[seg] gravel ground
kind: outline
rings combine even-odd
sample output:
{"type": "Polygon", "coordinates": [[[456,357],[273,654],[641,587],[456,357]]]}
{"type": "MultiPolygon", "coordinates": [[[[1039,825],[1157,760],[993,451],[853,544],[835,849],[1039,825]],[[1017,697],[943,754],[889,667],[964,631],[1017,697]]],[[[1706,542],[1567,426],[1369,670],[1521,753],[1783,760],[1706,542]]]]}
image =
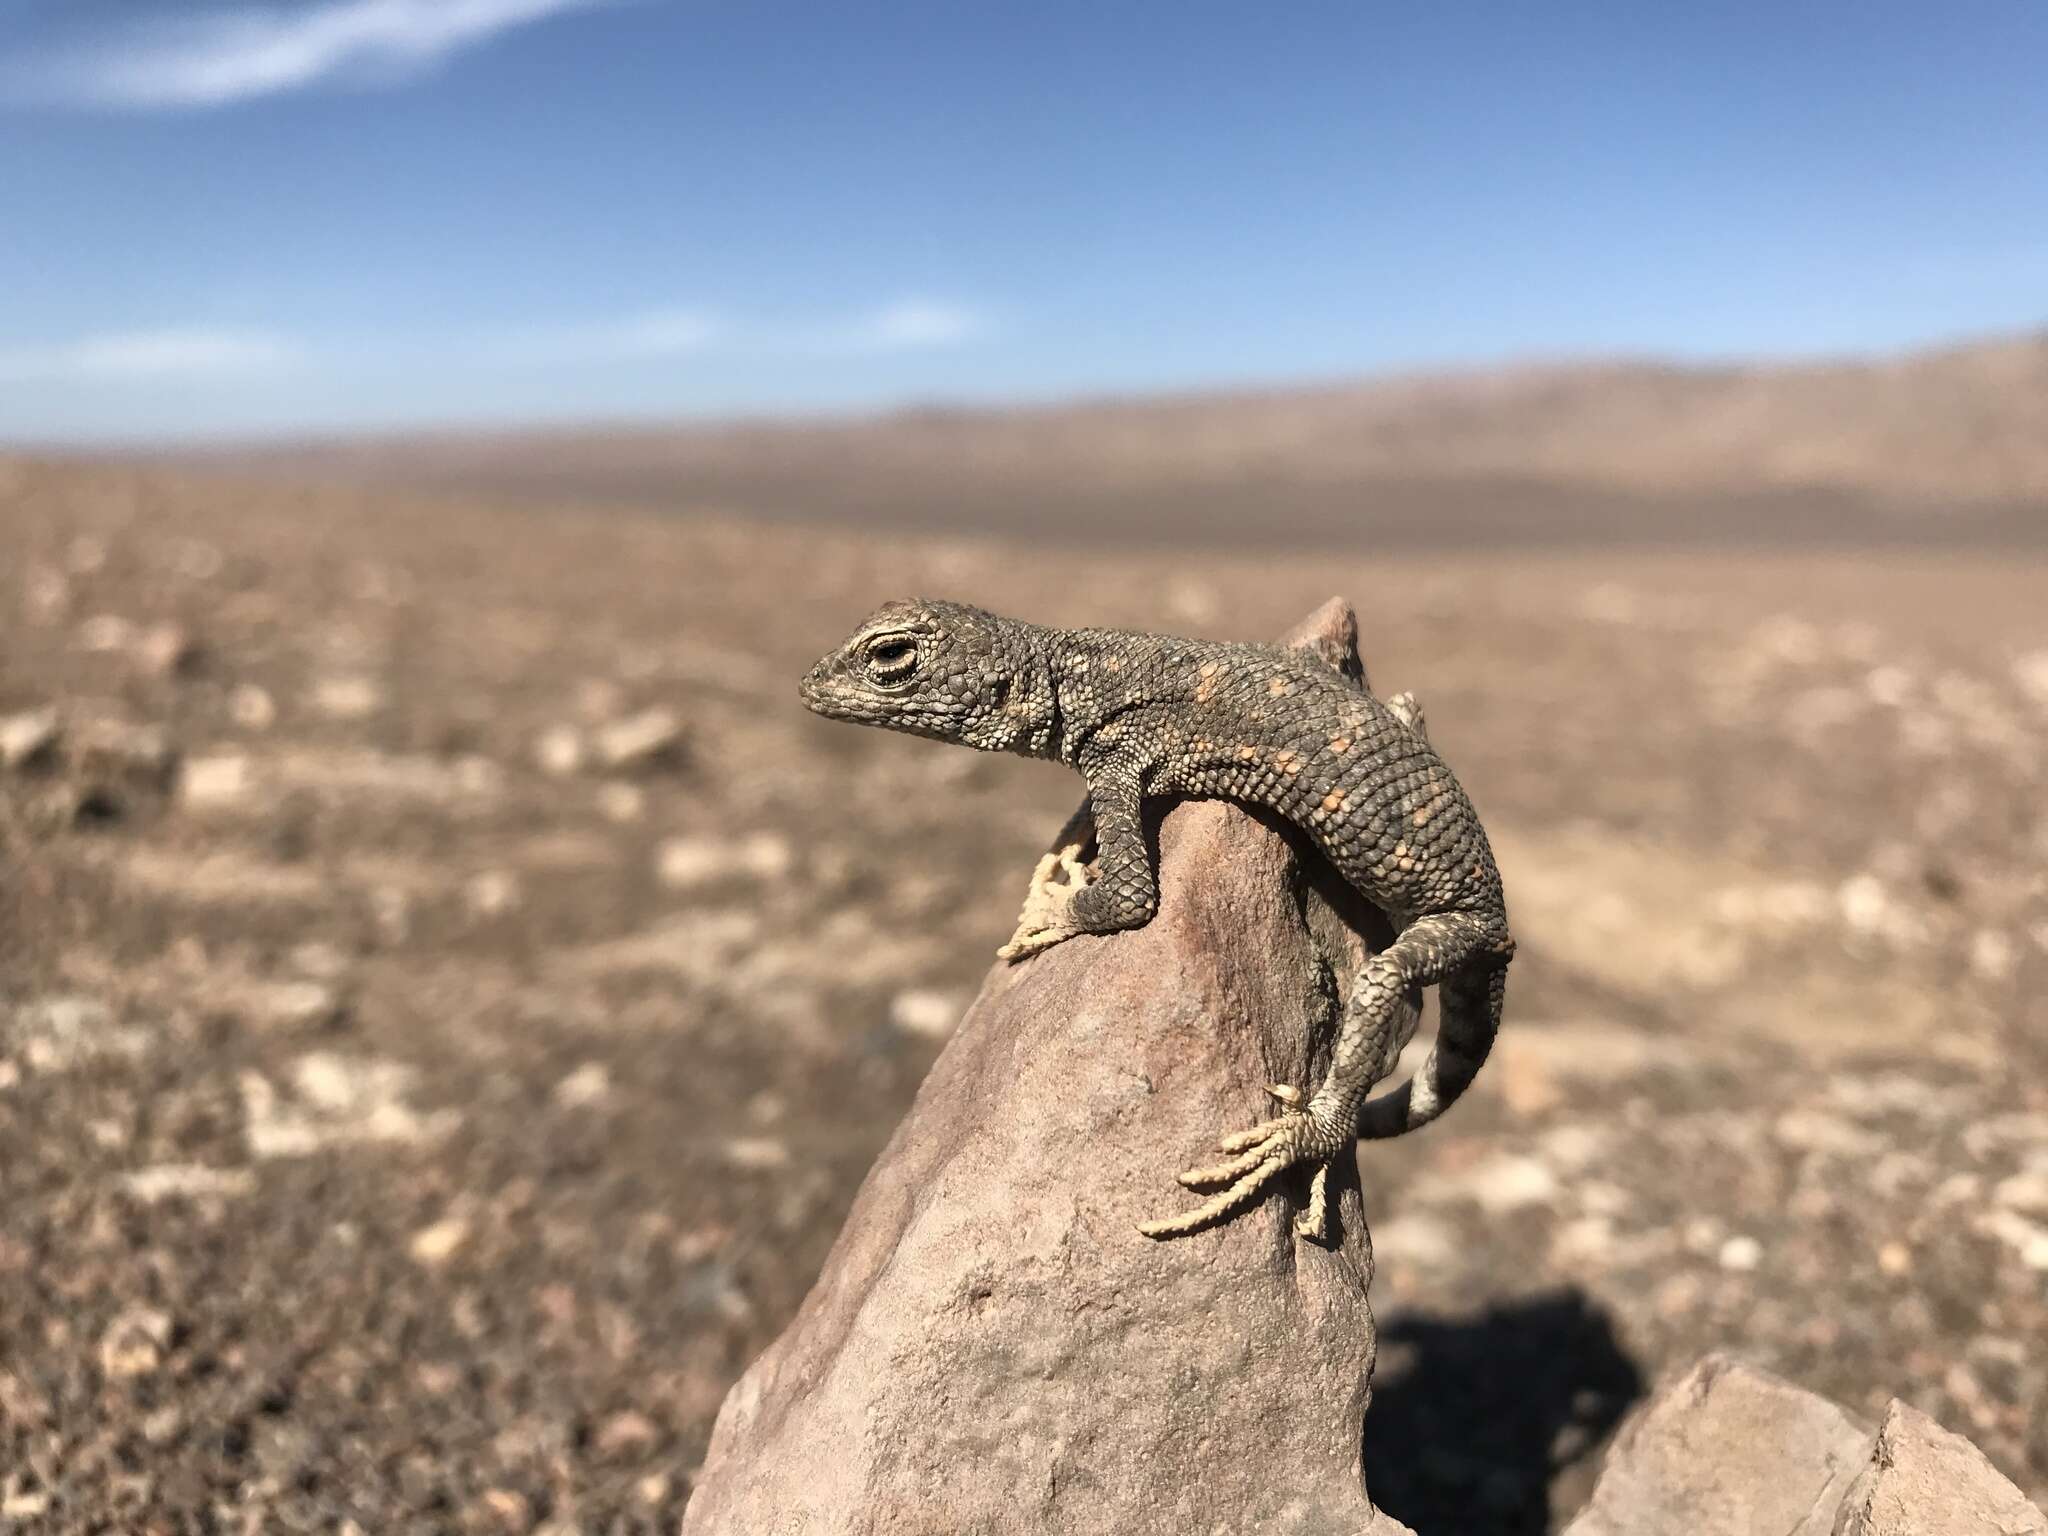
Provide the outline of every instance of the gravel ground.
{"type": "Polygon", "coordinates": [[[1605,1437],[1651,1381],[1723,1346],[1870,1413],[1896,1393],[1971,1436],[2037,1500],[2048,1494],[2048,792],[2048,614],[2037,560],[1771,554],[1265,557],[1247,548],[1129,547],[1104,558],[996,541],[230,485],[0,462],[0,1529],[31,1531],[673,1531],[722,1392],[802,1298],[845,1207],[1009,926],[1030,860],[1075,796],[1059,772],[811,721],[793,699],[800,669],[883,595],[928,590],[1044,618],[1260,637],[1337,590],[1358,600],[1376,682],[1414,690],[1495,831],[1522,945],[1501,1052],[1460,1112],[1422,1136],[1364,1152],[1384,1346],[1365,1454],[1375,1498],[1421,1531],[1541,1533],[1577,1505],[1605,1437]]]}

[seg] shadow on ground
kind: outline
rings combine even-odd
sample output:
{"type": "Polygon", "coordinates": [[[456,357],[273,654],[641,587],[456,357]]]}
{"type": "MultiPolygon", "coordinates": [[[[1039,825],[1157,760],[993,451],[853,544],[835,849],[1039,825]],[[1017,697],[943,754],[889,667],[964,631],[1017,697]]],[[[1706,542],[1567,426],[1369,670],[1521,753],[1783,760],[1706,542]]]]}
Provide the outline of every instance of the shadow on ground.
{"type": "Polygon", "coordinates": [[[1645,1389],[1644,1374],[1621,1346],[1609,1315],[1578,1289],[1529,1296],[1468,1317],[1399,1312],[1382,1324],[1380,1365],[1365,1429],[1364,1458],[1370,1495],[1378,1506],[1425,1536],[1542,1536],[1551,1529],[1553,1501],[1566,1514],[1583,1499],[1592,1456],[1645,1389]]]}

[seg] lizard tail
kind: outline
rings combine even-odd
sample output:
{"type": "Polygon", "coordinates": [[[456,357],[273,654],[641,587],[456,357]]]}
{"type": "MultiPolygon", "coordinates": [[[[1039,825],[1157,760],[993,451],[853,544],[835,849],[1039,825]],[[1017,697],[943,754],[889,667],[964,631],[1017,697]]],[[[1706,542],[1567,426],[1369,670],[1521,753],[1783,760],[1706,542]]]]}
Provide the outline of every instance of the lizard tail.
{"type": "Polygon", "coordinates": [[[1491,959],[1469,965],[1445,978],[1438,988],[1440,1023],[1437,1041],[1419,1071],[1392,1093],[1364,1104],[1358,1134],[1361,1139],[1383,1139],[1412,1131],[1433,1121],[1458,1100],[1482,1067],[1498,1031],[1504,1002],[1506,963],[1491,959]]]}

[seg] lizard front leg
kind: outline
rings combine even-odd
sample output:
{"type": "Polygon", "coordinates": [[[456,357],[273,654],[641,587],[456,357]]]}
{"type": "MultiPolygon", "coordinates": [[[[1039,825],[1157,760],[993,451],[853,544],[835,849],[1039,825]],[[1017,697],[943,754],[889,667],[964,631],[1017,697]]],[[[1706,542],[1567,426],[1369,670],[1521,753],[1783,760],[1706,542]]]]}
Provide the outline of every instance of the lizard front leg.
{"type": "MultiPolygon", "coordinates": [[[[1098,855],[1091,871],[1078,862],[1084,840],[1063,833],[1059,847],[1040,862],[1015,935],[999,952],[999,957],[1015,961],[1080,934],[1105,933],[1144,925],[1158,909],[1158,886],[1141,820],[1142,774],[1135,763],[1114,759],[1093,767],[1090,774],[1087,819],[1092,820],[1098,855]],[[1061,872],[1067,877],[1063,883],[1052,878],[1061,872]]],[[[1079,814],[1067,826],[1074,834],[1084,819],[1079,814]]]]}

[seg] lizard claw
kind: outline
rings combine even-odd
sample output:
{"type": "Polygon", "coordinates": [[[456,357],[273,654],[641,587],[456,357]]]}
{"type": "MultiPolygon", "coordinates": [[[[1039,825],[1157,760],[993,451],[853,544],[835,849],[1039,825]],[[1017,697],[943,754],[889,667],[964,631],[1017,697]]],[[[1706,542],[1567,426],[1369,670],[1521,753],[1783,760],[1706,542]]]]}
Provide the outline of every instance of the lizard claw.
{"type": "Polygon", "coordinates": [[[1305,1110],[1293,1109],[1279,1118],[1221,1139],[1221,1150],[1236,1154],[1230,1161],[1184,1171],[1178,1181],[1191,1188],[1228,1186],[1200,1206],[1180,1216],[1140,1224],[1139,1232],[1159,1240],[1212,1226],[1251,1204],[1285,1170],[1304,1164],[1315,1164],[1307,1208],[1294,1223],[1297,1234],[1325,1244],[1330,1240],[1328,1178],[1333,1159],[1344,1149],[1345,1139],[1305,1110]]]}
{"type": "Polygon", "coordinates": [[[1016,930],[1010,940],[997,951],[998,958],[1015,962],[1086,931],[1073,920],[1072,907],[1075,896],[1089,883],[1087,867],[1080,861],[1081,844],[1070,844],[1043,856],[1035,868],[1016,930]]]}

